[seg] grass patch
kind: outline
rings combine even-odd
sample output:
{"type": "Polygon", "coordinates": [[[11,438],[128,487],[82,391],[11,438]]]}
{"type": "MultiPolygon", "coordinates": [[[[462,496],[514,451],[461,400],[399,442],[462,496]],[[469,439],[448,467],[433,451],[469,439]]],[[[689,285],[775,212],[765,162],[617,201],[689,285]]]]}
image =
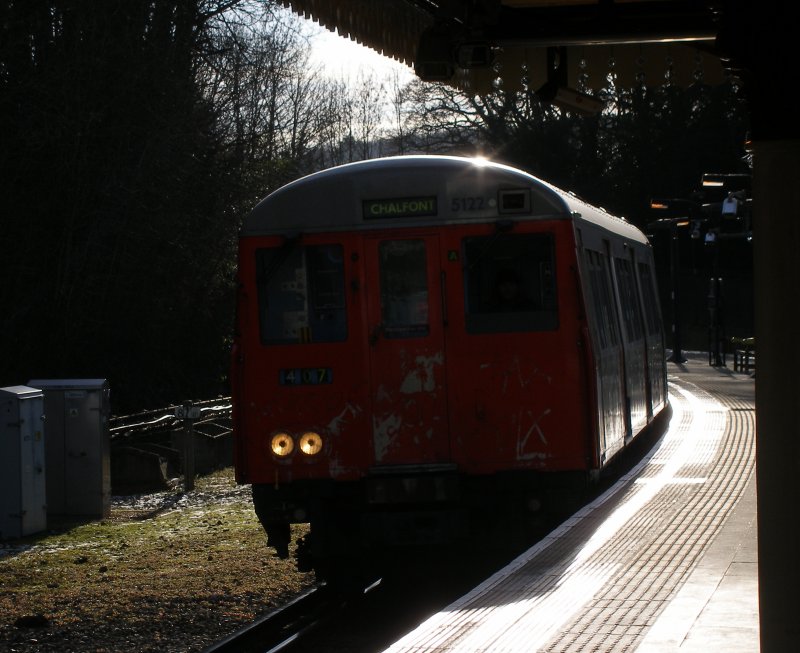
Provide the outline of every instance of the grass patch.
{"type": "MultiPolygon", "coordinates": [[[[231,469],[207,477],[198,479],[196,493],[205,499],[156,510],[114,508],[109,519],[71,526],[19,542],[28,548],[0,559],[0,640],[15,651],[197,651],[313,583],[313,574],[298,574],[292,561],[277,559],[266,546],[266,537],[253,511],[248,492],[236,487],[231,469]]],[[[167,507],[178,494],[162,494],[167,507]]]]}

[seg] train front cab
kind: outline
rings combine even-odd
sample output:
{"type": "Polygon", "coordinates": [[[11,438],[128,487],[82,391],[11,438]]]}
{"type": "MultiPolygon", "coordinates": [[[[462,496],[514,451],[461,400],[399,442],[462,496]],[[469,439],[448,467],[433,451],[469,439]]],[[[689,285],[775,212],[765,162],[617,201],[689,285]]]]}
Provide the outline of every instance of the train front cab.
{"type": "MultiPolygon", "coordinates": [[[[651,380],[658,375],[655,340],[627,328],[624,319],[642,319],[642,275],[634,272],[647,256],[646,246],[630,248],[608,231],[586,222],[577,232],[572,211],[548,209],[547,216],[497,215],[488,219],[455,221],[441,215],[407,227],[404,221],[387,219],[381,228],[323,231],[293,237],[270,235],[241,238],[238,324],[233,367],[237,479],[253,484],[254,504],[273,546],[286,551],[289,523],[312,522],[307,550],[316,561],[410,547],[448,546],[468,537],[491,539],[532,519],[553,487],[583,480],[620,450],[663,399],[651,380]],[[306,434],[317,434],[320,447],[309,453],[300,443],[306,434]],[[643,366],[650,370],[650,382],[632,382],[643,366]],[[516,285],[515,294],[499,295],[502,285],[516,285]],[[635,295],[638,309],[625,302],[635,295]]],[[[466,180],[465,187],[481,188],[477,181],[466,180]]]]}
{"type": "Polygon", "coordinates": [[[292,246],[274,238],[242,242],[239,340],[236,355],[237,431],[258,435],[238,440],[237,472],[253,484],[256,508],[273,544],[281,547],[288,522],[311,520],[317,539],[342,554],[358,543],[369,546],[442,544],[474,532],[475,520],[498,521],[517,504],[522,507],[540,502],[541,483],[531,484],[530,472],[585,470],[586,395],[576,342],[578,305],[569,220],[474,225],[352,234],[313,235],[292,246]],[[319,432],[326,446],[321,455],[307,457],[291,439],[307,432],[319,432]],[[296,316],[306,311],[315,316],[310,320],[296,316]]]}

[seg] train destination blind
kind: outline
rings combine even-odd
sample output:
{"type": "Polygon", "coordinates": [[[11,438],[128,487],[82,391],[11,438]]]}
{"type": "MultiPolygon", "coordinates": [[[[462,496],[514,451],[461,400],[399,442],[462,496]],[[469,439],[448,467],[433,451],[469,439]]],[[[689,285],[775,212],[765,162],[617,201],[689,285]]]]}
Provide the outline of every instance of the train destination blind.
{"type": "Polygon", "coordinates": [[[415,197],[369,200],[363,201],[363,219],[397,218],[431,216],[437,215],[437,199],[434,195],[425,197],[415,197]]]}

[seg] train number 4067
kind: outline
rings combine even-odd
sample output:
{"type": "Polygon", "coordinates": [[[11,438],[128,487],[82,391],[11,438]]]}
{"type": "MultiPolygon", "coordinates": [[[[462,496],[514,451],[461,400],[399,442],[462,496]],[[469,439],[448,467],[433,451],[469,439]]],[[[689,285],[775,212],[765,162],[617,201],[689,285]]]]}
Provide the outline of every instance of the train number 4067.
{"type": "Polygon", "coordinates": [[[331,368],[320,367],[318,368],[302,368],[280,369],[279,374],[279,381],[280,385],[316,385],[332,383],[332,372],[331,368]]]}

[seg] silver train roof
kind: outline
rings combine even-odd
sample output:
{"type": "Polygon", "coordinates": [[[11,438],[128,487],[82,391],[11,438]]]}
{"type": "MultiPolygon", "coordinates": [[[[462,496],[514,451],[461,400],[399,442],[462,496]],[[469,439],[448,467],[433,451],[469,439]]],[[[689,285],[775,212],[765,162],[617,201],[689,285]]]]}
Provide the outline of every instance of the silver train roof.
{"type": "Polygon", "coordinates": [[[589,222],[622,235],[630,240],[646,243],[646,238],[639,229],[627,222],[519,169],[481,159],[450,156],[413,155],[373,159],[339,166],[312,174],[285,185],[262,200],[244,220],[240,235],[289,235],[318,232],[488,222],[504,219],[519,221],[560,218],[589,222]]]}

